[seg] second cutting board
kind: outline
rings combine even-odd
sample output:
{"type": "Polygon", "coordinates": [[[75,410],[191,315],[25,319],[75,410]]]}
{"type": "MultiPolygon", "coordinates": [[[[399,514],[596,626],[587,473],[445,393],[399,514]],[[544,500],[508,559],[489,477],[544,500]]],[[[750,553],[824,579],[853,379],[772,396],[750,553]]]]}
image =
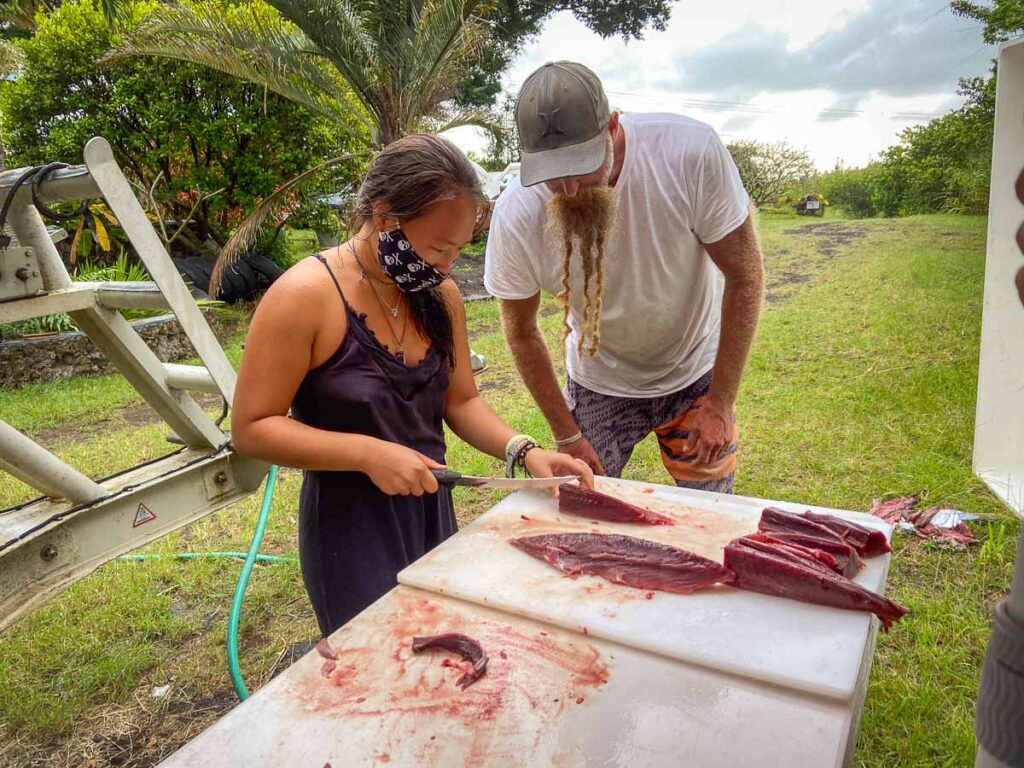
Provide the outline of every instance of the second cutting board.
{"type": "MultiPolygon", "coordinates": [[[[754,531],[765,501],[602,479],[598,489],[674,517],[675,526],[643,526],[592,522],[558,514],[556,501],[540,492],[519,492],[508,497],[463,530],[398,575],[399,582],[508,611],[687,662],[836,699],[849,700],[854,694],[862,657],[873,645],[872,615],[802,603],[721,586],[689,595],[642,591],[589,576],[573,579],[509,546],[507,539],[533,534],[570,531],[627,534],[681,547],[720,561],[722,548],[730,539],[754,531]]],[[[882,592],[890,555],[870,559],[855,581],[869,589],[882,592]]],[[[811,507],[816,510],[836,514],[890,533],[888,525],[870,516],[811,507]]],[[[810,507],[771,501],[769,503],[796,512],[810,507]]]]}

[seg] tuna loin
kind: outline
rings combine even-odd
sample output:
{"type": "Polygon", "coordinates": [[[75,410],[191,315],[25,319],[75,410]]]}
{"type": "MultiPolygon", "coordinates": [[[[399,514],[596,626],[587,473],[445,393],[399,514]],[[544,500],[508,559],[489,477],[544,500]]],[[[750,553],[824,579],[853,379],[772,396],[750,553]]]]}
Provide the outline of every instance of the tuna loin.
{"type": "Polygon", "coordinates": [[[473,669],[463,674],[455,683],[463,690],[480,678],[485,673],[488,662],[488,658],[478,642],[464,635],[455,633],[448,633],[429,637],[414,637],[412,647],[413,653],[418,653],[428,649],[439,648],[458,654],[466,661],[473,665],[473,669]]]}
{"type": "Polygon", "coordinates": [[[836,517],[831,515],[815,513],[808,510],[802,516],[811,521],[827,527],[856,549],[863,557],[871,557],[892,551],[889,541],[883,532],[863,526],[845,519],[836,517]]]}
{"type": "Polygon", "coordinates": [[[770,550],[771,545],[761,542],[750,543],[745,537],[733,541],[725,548],[724,565],[735,573],[734,587],[746,590],[816,604],[851,610],[871,612],[878,616],[885,630],[907,613],[907,609],[888,599],[862,587],[853,581],[826,569],[798,562],[793,558],[770,550]]]}
{"type": "Polygon", "coordinates": [[[874,531],[836,517],[808,512],[801,516],[771,507],[763,509],[759,524],[759,531],[775,536],[779,534],[814,537],[819,540],[845,544],[853,549],[860,555],[868,557],[890,551],[887,539],[881,531],[874,531]]]}
{"type": "Polygon", "coordinates": [[[719,563],[685,550],[629,536],[608,534],[560,533],[525,537],[509,540],[512,545],[535,558],[543,560],[574,578],[581,574],[596,575],[613,582],[645,590],[657,590],[685,594],[719,583],[727,583],[733,581],[734,575],[719,563]]]}
{"type": "Polygon", "coordinates": [[[759,550],[782,556],[813,567],[819,570],[823,568],[830,572],[840,572],[838,559],[828,552],[817,548],[811,548],[798,544],[790,542],[761,533],[749,535],[738,540],[746,545],[759,550]]]}
{"type": "Polygon", "coordinates": [[[655,525],[675,525],[670,518],[652,511],[628,503],[609,495],[585,489],[575,484],[564,484],[559,487],[559,509],[560,513],[608,522],[629,523],[641,523],[655,525]]]}
{"type": "Polygon", "coordinates": [[[851,578],[857,574],[862,567],[862,562],[856,549],[842,540],[828,539],[797,533],[771,532],[763,535],[778,541],[831,555],[836,563],[833,569],[838,573],[851,578]]]}

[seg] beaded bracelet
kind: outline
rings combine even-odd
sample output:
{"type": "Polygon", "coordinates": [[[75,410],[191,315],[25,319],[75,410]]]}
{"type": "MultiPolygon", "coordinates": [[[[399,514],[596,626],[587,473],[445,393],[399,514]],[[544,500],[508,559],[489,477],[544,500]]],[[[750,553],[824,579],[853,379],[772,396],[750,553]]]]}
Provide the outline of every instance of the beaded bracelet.
{"type": "Polygon", "coordinates": [[[506,477],[513,478],[517,467],[522,470],[528,477],[529,473],[525,463],[525,457],[528,452],[533,449],[539,447],[538,443],[534,439],[527,435],[516,435],[506,443],[506,477]]]}

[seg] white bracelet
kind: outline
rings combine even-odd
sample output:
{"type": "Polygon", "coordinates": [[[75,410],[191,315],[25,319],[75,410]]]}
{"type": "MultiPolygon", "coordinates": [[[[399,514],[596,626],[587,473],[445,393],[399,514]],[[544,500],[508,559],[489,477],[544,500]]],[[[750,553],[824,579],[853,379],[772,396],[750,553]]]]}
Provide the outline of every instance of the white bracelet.
{"type": "Polygon", "coordinates": [[[559,440],[560,439],[556,439],[556,445],[559,447],[564,447],[572,444],[584,438],[581,430],[574,435],[568,438],[559,440]]]}

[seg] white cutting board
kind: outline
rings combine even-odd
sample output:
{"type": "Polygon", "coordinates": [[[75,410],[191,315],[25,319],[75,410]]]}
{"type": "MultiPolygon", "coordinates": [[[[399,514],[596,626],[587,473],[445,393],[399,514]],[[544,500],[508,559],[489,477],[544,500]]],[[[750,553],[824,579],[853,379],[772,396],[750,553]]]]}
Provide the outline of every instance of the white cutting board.
{"type": "Polygon", "coordinates": [[[163,763],[162,768],[247,768],[293,766],[346,768],[375,765],[409,768],[464,766],[528,766],[652,768],[687,765],[705,768],[788,768],[795,765],[834,768],[842,764],[853,719],[850,706],[752,683],[459,601],[399,586],[329,639],[340,660],[328,677],[321,674],[323,660],[314,650],[163,763]],[[443,666],[447,653],[412,655],[410,645],[413,635],[460,631],[477,639],[491,658],[487,674],[463,692],[454,685],[459,670],[443,666]]]}
{"type": "MultiPolygon", "coordinates": [[[[873,615],[809,604],[718,586],[689,595],[641,591],[590,576],[571,579],[549,565],[513,548],[506,539],[533,534],[566,531],[621,533],[677,546],[720,561],[724,545],[734,537],[755,531],[761,510],[768,503],[797,513],[809,508],[842,516],[891,534],[891,527],[877,518],[856,513],[600,478],[597,488],[674,517],[676,526],[647,526],[590,522],[558,514],[556,501],[540,491],[516,492],[397,576],[400,583],[490,606],[691,663],[844,701],[853,698],[863,654],[871,638],[873,615]]],[[[876,592],[882,590],[890,555],[869,558],[855,581],[876,592]]]]}

